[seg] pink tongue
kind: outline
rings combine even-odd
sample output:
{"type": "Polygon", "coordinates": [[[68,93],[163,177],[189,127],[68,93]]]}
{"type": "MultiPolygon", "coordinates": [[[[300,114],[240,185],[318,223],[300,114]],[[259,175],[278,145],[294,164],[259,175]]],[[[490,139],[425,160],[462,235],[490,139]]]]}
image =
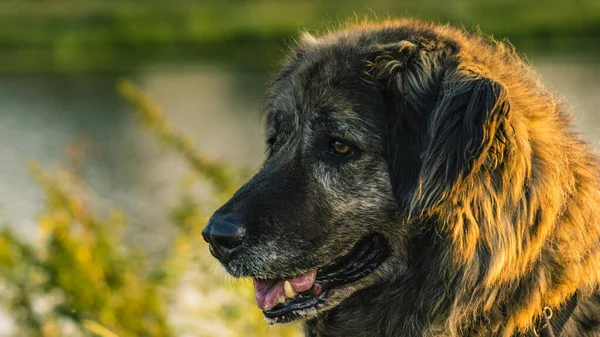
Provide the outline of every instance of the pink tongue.
{"type": "MultiPolygon", "coordinates": [[[[278,303],[278,299],[284,297],[284,284],[285,280],[270,280],[254,279],[255,297],[258,307],[264,310],[270,310],[278,303]]],[[[306,274],[298,277],[287,279],[290,283],[293,290],[297,293],[303,292],[309,290],[314,285],[316,278],[316,270],[312,270],[306,274]]]]}

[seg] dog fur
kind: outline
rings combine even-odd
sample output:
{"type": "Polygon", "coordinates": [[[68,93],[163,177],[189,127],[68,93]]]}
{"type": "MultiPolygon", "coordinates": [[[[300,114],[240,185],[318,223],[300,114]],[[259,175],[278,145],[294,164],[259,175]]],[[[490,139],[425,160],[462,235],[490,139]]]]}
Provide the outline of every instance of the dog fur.
{"type": "Polygon", "coordinates": [[[248,234],[241,253],[223,265],[233,276],[280,278],[320,267],[348,251],[360,238],[370,233],[384,233],[394,252],[372,275],[335,290],[328,303],[307,313],[306,331],[309,336],[518,336],[531,332],[545,306],[558,310],[575,293],[579,303],[562,331],[562,337],[600,336],[600,174],[598,157],[573,129],[568,104],[545,88],[534,71],[509,45],[447,26],[403,20],[378,23],[353,24],[317,37],[305,33],[274,80],[267,104],[268,156],[261,170],[216,213],[234,214],[241,219],[248,234]],[[351,158],[335,158],[326,153],[332,139],[342,139],[357,151],[351,158]]]}

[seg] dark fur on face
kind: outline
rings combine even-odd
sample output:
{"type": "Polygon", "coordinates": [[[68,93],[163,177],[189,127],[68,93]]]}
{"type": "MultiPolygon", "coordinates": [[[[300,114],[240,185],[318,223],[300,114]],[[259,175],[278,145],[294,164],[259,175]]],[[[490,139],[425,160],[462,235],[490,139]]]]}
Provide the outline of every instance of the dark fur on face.
{"type": "Polygon", "coordinates": [[[269,154],[262,169],[214,215],[236,217],[244,230],[244,238],[235,255],[221,262],[233,276],[281,280],[321,268],[349,252],[358,241],[375,233],[385,236],[390,253],[369,275],[330,290],[326,299],[298,316],[307,321],[307,334],[315,336],[509,336],[530,331],[544,306],[556,309],[577,291],[580,301],[561,336],[600,336],[600,177],[598,160],[579,136],[570,131],[570,114],[564,103],[541,85],[532,69],[508,46],[446,26],[429,25],[409,20],[351,26],[316,38],[305,34],[273,84],[267,107],[269,154]],[[331,152],[337,141],[350,146],[352,155],[331,152]]]}

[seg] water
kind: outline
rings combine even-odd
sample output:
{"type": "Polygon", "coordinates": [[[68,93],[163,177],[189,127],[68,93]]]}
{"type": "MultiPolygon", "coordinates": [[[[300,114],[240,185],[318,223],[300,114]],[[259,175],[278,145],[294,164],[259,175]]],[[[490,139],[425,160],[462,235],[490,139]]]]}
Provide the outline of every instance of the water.
{"type": "MultiPolygon", "coordinates": [[[[30,180],[26,167],[29,161],[36,160],[49,169],[59,166],[68,167],[82,177],[90,187],[90,192],[101,205],[122,208],[129,214],[136,240],[150,250],[159,251],[168,241],[166,233],[171,233],[164,205],[176,205],[177,183],[188,168],[182,159],[162,148],[153,136],[140,128],[124,101],[116,94],[115,83],[121,76],[71,76],[30,75],[26,76],[0,76],[0,222],[7,224],[28,240],[36,239],[35,220],[44,204],[40,188],[30,180]]],[[[207,65],[183,69],[157,69],[134,75],[125,75],[146,90],[164,107],[167,116],[177,128],[193,136],[202,152],[238,167],[256,168],[264,156],[263,131],[260,115],[267,79],[264,74],[243,73],[207,65]]],[[[546,82],[569,99],[573,106],[579,129],[587,140],[600,148],[600,64],[554,59],[534,60],[534,63],[546,82]]],[[[0,335],[7,324],[0,314],[0,335]]]]}

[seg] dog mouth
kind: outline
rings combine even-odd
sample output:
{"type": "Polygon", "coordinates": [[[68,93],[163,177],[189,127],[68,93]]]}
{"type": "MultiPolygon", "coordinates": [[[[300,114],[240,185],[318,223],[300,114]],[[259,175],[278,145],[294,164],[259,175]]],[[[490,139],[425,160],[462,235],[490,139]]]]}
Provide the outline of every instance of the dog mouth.
{"type": "Polygon", "coordinates": [[[313,269],[302,275],[279,279],[266,279],[254,278],[255,298],[258,306],[263,312],[269,323],[285,323],[301,319],[316,313],[317,309],[327,306],[327,301],[332,291],[336,289],[357,281],[370,274],[386,260],[390,253],[389,244],[382,234],[371,234],[358,241],[347,254],[338,257],[331,263],[319,269],[313,269]]]}

